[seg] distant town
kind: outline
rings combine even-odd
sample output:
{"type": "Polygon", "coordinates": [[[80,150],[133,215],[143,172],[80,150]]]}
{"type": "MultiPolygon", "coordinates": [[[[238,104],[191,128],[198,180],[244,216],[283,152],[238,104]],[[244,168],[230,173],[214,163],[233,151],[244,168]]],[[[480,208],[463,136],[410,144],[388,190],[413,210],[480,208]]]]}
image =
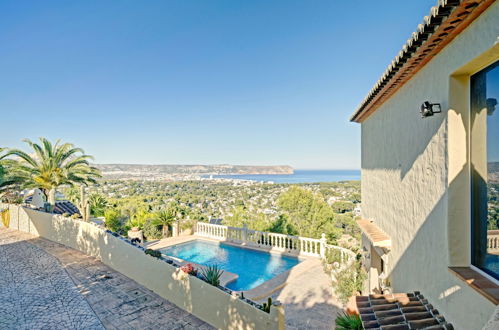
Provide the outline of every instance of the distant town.
{"type": "Polygon", "coordinates": [[[173,181],[176,180],[188,180],[199,179],[203,176],[216,175],[241,175],[246,174],[279,175],[294,174],[294,169],[290,166],[286,165],[270,166],[227,165],[229,164],[211,165],[153,165],[131,164],[94,164],[101,172],[104,178],[109,179],[146,180],[152,181],[159,180],[173,181]]]}

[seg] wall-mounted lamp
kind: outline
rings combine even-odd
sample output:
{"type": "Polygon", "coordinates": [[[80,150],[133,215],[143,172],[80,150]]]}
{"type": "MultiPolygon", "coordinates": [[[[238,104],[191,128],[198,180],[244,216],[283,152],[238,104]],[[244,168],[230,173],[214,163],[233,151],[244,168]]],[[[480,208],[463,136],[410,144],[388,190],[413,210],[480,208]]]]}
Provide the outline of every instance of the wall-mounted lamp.
{"type": "Polygon", "coordinates": [[[420,110],[420,111],[422,118],[430,117],[434,115],[436,113],[441,113],[441,105],[438,103],[431,103],[428,101],[426,101],[421,105],[420,110]]]}

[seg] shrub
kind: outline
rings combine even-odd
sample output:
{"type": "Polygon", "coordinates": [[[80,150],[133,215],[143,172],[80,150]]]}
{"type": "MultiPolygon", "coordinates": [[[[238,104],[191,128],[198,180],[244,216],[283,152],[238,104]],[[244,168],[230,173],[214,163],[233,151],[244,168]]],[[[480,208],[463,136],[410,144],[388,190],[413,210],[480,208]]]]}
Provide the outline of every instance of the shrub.
{"type": "Polygon", "coordinates": [[[191,275],[196,276],[198,272],[197,269],[191,264],[189,263],[179,268],[186,273],[191,275]]]}
{"type": "Polygon", "coordinates": [[[220,282],[220,278],[222,275],[224,271],[220,269],[218,265],[210,265],[212,266],[208,266],[205,268],[201,269],[201,274],[204,280],[210,284],[214,286],[219,286],[220,282]]]}
{"type": "Polygon", "coordinates": [[[355,204],[349,201],[337,201],[332,204],[333,211],[336,213],[344,213],[353,211],[354,207],[355,209],[355,204]]]}
{"type": "Polygon", "coordinates": [[[160,226],[157,225],[153,219],[149,219],[144,223],[143,228],[143,233],[145,237],[147,240],[160,239],[162,238],[162,232],[160,226]]]}
{"type": "Polygon", "coordinates": [[[105,222],[105,227],[112,231],[118,233],[122,230],[122,225],[120,213],[115,209],[108,209],[104,212],[105,222]]]}
{"type": "Polygon", "coordinates": [[[161,258],[162,255],[160,251],[150,249],[146,249],[145,252],[145,254],[149,255],[156,258],[161,258]]]}
{"type": "Polygon", "coordinates": [[[336,325],[336,330],[361,330],[363,329],[362,322],[359,316],[355,314],[350,315],[345,313],[342,313],[337,317],[335,321],[336,325]]]}
{"type": "Polygon", "coordinates": [[[337,249],[328,249],[326,252],[325,256],[325,260],[324,260],[326,264],[330,265],[336,262],[340,263],[341,261],[341,250],[337,249]]]}
{"type": "Polygon", "coordinates": [[[194,229],[194,224],[195,226],[196,221],[191,219],[186,219],[180,222],[180,230],[182,231],[190,229],[194,229]]]}
{"type": "Polygon", "coordinates": [[[352,266],[340,272],[336,275],[337,284],[335,290],[337,295],[341,302],[346,303],[353,294],[357,292],[361,292],[363,287],[364,281],[366,278],[366,274],[358,260],[352,266]]]}

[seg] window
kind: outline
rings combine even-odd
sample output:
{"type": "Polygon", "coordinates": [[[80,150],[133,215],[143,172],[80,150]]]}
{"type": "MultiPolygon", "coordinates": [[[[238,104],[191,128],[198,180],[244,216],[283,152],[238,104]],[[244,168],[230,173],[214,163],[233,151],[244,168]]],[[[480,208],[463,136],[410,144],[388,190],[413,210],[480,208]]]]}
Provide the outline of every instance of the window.
{"type": "Polygon", "coordinates": [[[477,73],[471,77],[471,163],[471,199],[472,243],[471,264],[499,280],[499,113],[497,104],[499,97],[499,61],[477,73]]]}

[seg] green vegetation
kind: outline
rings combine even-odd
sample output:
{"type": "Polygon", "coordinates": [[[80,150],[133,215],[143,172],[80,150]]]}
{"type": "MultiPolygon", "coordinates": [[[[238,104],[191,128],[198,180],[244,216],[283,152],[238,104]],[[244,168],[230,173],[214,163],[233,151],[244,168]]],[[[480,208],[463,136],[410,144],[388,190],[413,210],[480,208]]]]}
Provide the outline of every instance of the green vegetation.
{"type": "Polygon", "coordinates": [[[357,260],[352,266],[338,273],[336,276],[337,286],[336,284],[335,290],[338,297],[343,303],[346,303],[352,295],[358,292],[361,292],[363,288],[363,284],[367,276],[367,275],[362,266],[360,260],[357,260]]]}
{"type": "Polygon", "coordinates": [[[210,284],[214,286],[219,286],[220,284],[220,279],[224,271],[217,265],[211,265],[201,269],[201,275],[204,280],[210,284]]]}
{"type": "Polygon", "coordinates": [[[105,224],[112,231],[124,234],[133,227],[141,228],[148,240],[169,237],[173,224],[184,230],[192,229],[196,222],[217,219],[226,225],[238,227],[246,226],[250,229],[319,238],[324,232],[330,243],[334,244],[341,241],[358,242],[360,234],[355,222],[355,208],[360,199],[360,182],[315,183],[311,184],[274,184],[224,180],[201,180],[172,182],[156,181],[108,180],[96,181],[100,174],[97,169],[89,164],[91,157],[71,144],[58,142],[54,144],[42,137],[39,144],[26,140],[31,150],[27,152],[16,149],[0,149],[0,198],[4,190],[17,191],[23,188],[40,188],[53,206],[57,190],[63,192],[65,197],[79,207],[81,213],[86,220],[89,216],[106,217],[105,224]]]}
{"type": "Polygon", "coordinates": [[[335,215],[332,208],[326,203],[321,193],[316,193],[293,185],[288,191],[280,195],[277,202],[281,215],[280,221],[288,233],[295,233],[301,236],[319,238],[322,233],[326,233],[330,241],[335,241],[340,234],[340,229],[335,220],[335,215]]]}
{"type": "Polygon", "coordinates": [[[9,170],[11,176],[17,178],[20,185],[24,188],[40,188],[48,199],[49,203],[53,209],[55,203],[55,197],[57,188],[66,185],[86,185],[92,183],[96,183],[96,179],[100,177],[100,172],[94,167],[90,166],[89,161],[92,157],[85,154],[81,148],[75,148],[71,143],[66,143],[60,144],[60,140],[53,144],[44,138],[40,138],[41,145],[26,139],[25,141],[31,149],[29,153],[18,149],[8,149],[3,158],[11,156],[16,156],[19,160],[10,159],[10,165],[9,170]]]}
{"type": "Polygon", "coordinates": [[[262,310],[268,313],[270,313],[270,309],[272,305],[272,298],[270,297],[268,297],[267,303],[263,303],[262,308],[262,310]]]}
{"type": "Polygon", "coordinates": [[[89,196],[88,200],[90,205],[91,214],[96,217],[98,217],[103,216],[105,211],[108,206],[108,203],[105,197],[98,193],[94,193],[89,196]]]}
{"type": "Polygon", "coordinates": [[[359,316],[360,315],[352,314],[341,313],[336,319],[335,321],[336,325],[336,330],[362,330],[363,328],[362,322],[359,316]]]}
{"type": "Polygon", "coordinates": [[[160,251],[149,249],[147,249],[144,251],[145,253],[146,254],[156,258],[161,258],[162,255],[160,251]]]}
{"type": "Polygon", "coordinates": [[[355,207],[355,205],[353,202],[347,201],[337,201],[332,204],[333,211],[337,213],[344,213],[353,211],[355,207]]]}
{"type": "Polygon", "coordinates": [[[161,228],[162,231],[161,236],[163,237],[167,237],[169,228],[173,223],[175,221],[177,206],[177,204],[171,202],[167,205],[166,209],[158,211],[155,218],[151,220],[151,224],[161,228]]]}
{"type": "Polygon", "coordinates": [[[99,194],[105,197],[108,208],[116,209],[124,220],[122,231],[126,232],[130,227],[140,227],[148,239],[157,239],[159,229],[162,237],[167,237],[173,224],[178,224],[181,230],[192,228],[196,221],[206,221],[210,218],[221,218],[225,225],[240,227],[245,225],[250,229],[319,238],[324,232],[330,243],[337,243],[342,236],[347,236],[355,242],[359,240],[360,234],[352,211],[355,204],[347,198],[358,198],[360,187],[359,182],[344,182],[290,185],[292,184],[272,184],[250,183],[239,184],[228,181],[182,181],[178,182],[138,181],[103,181],[92,187],[90,195],[99,194]],[[345,207],[335,210],[331,205],[340,201],[345,201],[345,207]]]}
{"type": "Polygon", "coordinates": [[[122,220],[120,212],[118,210],[110,208],[110,209],[105,210],[104,214],[105,220],[105,227],[114,232],[120,233],[122,229],[122,220]]]}
{"type": "Polygon", "coordinates": [[[15,166],[15,162],[11,160],[5,159],[6,155],[4,154],[5,148],[0,148],[0,197],[2,197],[10,191],[14,187],[18,185],[22,182],[22,178],[21,178],[11,173],[14,172],[8,169],[12,168],[14,164],[15,166]]]}
{"type": "Polygon", "coordinates": [[[499,183],[488,183],[488,230],[499,230],[499,183]]]}
{"type": "Polygon", "coordinates": [[[163,238],[163,236],[161,226],[156,225],[155,220],[156,219],[148,219],[144,224],[142,230],[143,230],[143,234],[146,240],[154,240],[163,238]]]}
{"type": "Polygon", "coordinates": [[[341,250],[337,249],[328,249],[325,254],[324,263],[327,265],[331,265],[336,262],[339,263],[341,263],[341,250]]]}

